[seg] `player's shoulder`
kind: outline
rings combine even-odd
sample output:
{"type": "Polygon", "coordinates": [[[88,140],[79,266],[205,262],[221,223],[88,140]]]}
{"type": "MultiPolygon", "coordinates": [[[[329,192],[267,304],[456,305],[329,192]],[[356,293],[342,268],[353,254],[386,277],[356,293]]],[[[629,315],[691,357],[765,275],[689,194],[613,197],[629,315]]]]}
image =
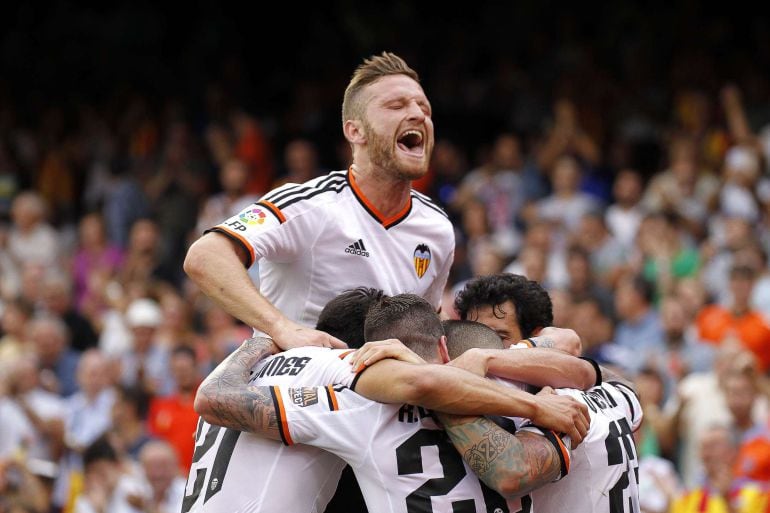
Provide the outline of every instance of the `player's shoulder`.
{"type": "Polygon", "coordinates": [[[267,193],[258,202],[264,204],[282,212],[302,211],[326,204],[334,199],[344,190],[349,187],[349,183],[346,170],[332,171],[327,174],[310,180],[302,184],[290,183],[285,184],[267,193]]]}
{"type": "Polygon", "coordinates": [[[449,222],[449,216],[433,199],[428,196],[413,189],[411,191],[411,195],[413,207],[423,212],[427,215],[434,216],[438,218],[442,218],[449,222]]]}
{"type": "Polygon", "coordinates": [[[278,376],[292,377],[312,375],[316,377],[321,369],[328,369],[332,366],[340,366],[335,368],[349,368],[349,363],[344,359],[354,350],[345,350],[311,346],[293,348],[273,355],[261,361],[254,367],[252,379],[268,378],[278,376]]]}
{"type": "Polygon", "coordinates": [[[602,383],[601,387],[611,393],[618,399],[618,403],[629,410],[632,419],[638,418],[641,414],[641,404],[636,392],[628,383],[620,381],[610,381],[602,383]]]}
{"type": "Polygon", "coordinates": [[[559,395],[565,396],[572,397],[583,402],[586,391],[570,388],[559,388],[555,389],[555,393],[559,395]]]}
{"type": "Polygon", "coordinates": [[[290,349],[278,354],[281,354],[285,356],[307,356],[315,358],[335,360],[333,359],[343,360],[355,350],[351,349],[335,349],[326,347],[312,346],[304,346],[290,349]]]}

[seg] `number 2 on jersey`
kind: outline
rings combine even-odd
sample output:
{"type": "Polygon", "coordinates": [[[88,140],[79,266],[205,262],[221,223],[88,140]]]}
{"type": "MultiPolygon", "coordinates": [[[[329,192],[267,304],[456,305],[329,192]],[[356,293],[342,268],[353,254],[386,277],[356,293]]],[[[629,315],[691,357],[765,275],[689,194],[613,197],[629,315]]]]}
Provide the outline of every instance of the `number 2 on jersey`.
{"type": "MultiPolygon", "coordinates": [[[[406,497],[407,513],[433,513],[431,497],[446,495],[466,476],[466,470],[461,457],[452,444],[445,432],[441,430],[421,429],[404,442],[396,450],[398,475],[423,474],[423,465],[421,447],[434,446],[438,449],[439,460],[445,477],[429,479],[406,497]]],[[[507,513],[508,510],[503,499],[493,491],[487,488],[483,483],[479,481],[484,495],[485,505],[489,511],[507,513]]],[[[473,513],[477,510],[475,500],[471,498],[452,502],[452,513],[473,513]]]]}

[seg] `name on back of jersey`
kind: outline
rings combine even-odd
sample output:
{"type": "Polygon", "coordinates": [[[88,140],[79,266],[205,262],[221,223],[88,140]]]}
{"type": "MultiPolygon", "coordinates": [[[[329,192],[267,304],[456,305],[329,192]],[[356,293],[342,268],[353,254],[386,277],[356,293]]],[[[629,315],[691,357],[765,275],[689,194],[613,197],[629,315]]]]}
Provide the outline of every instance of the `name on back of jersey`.
{"type": "Polygon", "coordinates": [[[617,407],[617,403],[609,393],[603,389],[598,387],[591,390],[583,392],[582,394],[588,407],[594,412],[596,412],[600,409],[603,410],[617,407]]]}
{"type": "Polygon", "coordinates": [[[398,421],[406,423],[414,423],[428,417],[432,417],[431,412],[428,410],[420,406],[416,406],[408,404],[403,404],[399,410],[398,415],[398,421]]]}
{"type": "Polygon", "coordinates": [[[305,368],[307,364],[312,358],[310,357],[285,357],[280,355],[276,355],[260,370],[250,378],[252,382],[258,378],[269,376],[281,376],[285,375],[296,376],[305,368]]]}

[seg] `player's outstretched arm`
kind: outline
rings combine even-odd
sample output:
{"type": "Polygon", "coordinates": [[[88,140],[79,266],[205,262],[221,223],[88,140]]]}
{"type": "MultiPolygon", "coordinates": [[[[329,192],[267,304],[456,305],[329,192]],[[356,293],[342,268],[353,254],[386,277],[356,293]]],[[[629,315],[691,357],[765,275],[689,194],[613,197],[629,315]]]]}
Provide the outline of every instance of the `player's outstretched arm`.
{"type": "Polygon", "coordinates": [[[585,390],[595,385],[597,381],[595,367],[588,361],[574,357],[563,352],[537,347],[523,350],[495,349],[470,349],[451,362],[450,365],[477,372],[481,370],[488,374],[529,384],[539,387],[548,386],[556,388],[572,388],[585,390]]]}
{"type": "Polygon", "coordinates": [[[282,349],[311,345],[343,348],[347,346],[337,339],[325,333],[298,325],[287,318],[257,290],[247,273],[243,263],[249,261],[244,250],[219,233],[208,233],[193,243],[189,249],[184,262],[184,270],[196,285],[209,297],[227,312],[250,326],[269,334],[282,349]]]}
{"type": "Polygon", "coordinates": [[[503,429],[487,418],[481,417],[463,417],[440,414],[439,418],[455,447],[472,470],[483,482],[506,498],[511,499],[522,496],[541,486],[554,481],[567,472],[570,454],[564,445],[558,447],[553,444],[563,444],[555,435],[552,440],[531,432],[519,431],[514,435],[503,429]]]}
{"type": "Polygon", "coordinates": [[[576,445],[582,440],[586,433],[590,422],[587,407],[570,398],[557,396],[535,396],[514,388],[504,386],[466,371],[446,365],[428,364],[420,365],[385,359],[376,363],[362,373],[355,386],[356,392],[372,400],[396,404],[405,403],[423,406],[432,410],[461,415],[498,415],[531,418],[537,425],[560,432],[568,434],[576,445]]]}
{"type": "Polygon", "coordinates": [[[254,432],[271,439],[280,440],[280,435],[277,414],[269,387],[249,386],[249,371],[257,362],[275,353],[277,348],[269,338],[252,338],[243,342],[241,346],[216,367],[203,382],[196,393],[194,407],[197,413],[208,423],[246,432],[254,432]]]}

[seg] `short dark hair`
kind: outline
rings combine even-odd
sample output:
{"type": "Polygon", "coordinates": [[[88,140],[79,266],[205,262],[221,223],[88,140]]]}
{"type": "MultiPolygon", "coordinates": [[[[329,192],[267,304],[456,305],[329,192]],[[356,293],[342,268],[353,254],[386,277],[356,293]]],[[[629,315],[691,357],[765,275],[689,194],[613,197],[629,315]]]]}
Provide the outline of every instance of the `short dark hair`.
{"type": "Polygon", "coordinates": [[[437,344],[443,333],[441,322],[438,315],[428,301],[419,296],[412,294],[401,294],[390,297],[384,297],[372,305],[366,318],[365,327],[365,339],[369,341],[395,338],[399,340],[421,357],[429,361],[435,361],[437,344]]]}
{"type": "Polygon", "coordinates": [[[492,306],[496,314],[499,306],[509,300],[515,305],[517,321],[522,336],[526,338],[532,336],[536,329],[550,326],[553,322],[553,312],[552,303],[547,291],[537,281],[529,280],[524,276],[508,273],[502,273],[475,278],[469,281],[457,295],[454,304],[462,320],[467,320],[469,312],[476,308],[483,306],[492,306]]]}
{"type": "Polygon", "coordinates": [[[342,108],[342,120],[343,124],[348,120],[362,120],[365,107],[361,100],[361,91],[381,78],[394,75],[404,75],[419,83],[419,76],[402,58],[391,52],[383,52],[378,55],[374,55],[364,60],[362,64],[357,67],[344,93],[342,108]]]}
{"type": "Polygon", "coordinates": [[[442,327],[447,338],[447,346],[449,357],[452,359],[456,358],[468,350],[473,348],[494,349],[503,349],[504,347],[502,340],[496,332],[487,326],[479,322],[463,320],[446,320],[442,322],[442,327]]]}
{"type": "Polygon", "coordinates": [[[108,461],[117,463],[119,461],[116,449],[113,446],[108,439],[106,434],[103,434],[86,447],[83,453],[83,464],[85,468],[99,461],[108,461]]]}
{"type": "Polygon", "coordinates": [[[316,329],[327,333],[348,344],[352,348],[360,348],[364,341],[364,327],[365,319],[371,305],[385,297],[384,292],[379,289],[364,287],[357,288],[344,291],[327,303],[321,312],[316,325],[316,329]]]}

